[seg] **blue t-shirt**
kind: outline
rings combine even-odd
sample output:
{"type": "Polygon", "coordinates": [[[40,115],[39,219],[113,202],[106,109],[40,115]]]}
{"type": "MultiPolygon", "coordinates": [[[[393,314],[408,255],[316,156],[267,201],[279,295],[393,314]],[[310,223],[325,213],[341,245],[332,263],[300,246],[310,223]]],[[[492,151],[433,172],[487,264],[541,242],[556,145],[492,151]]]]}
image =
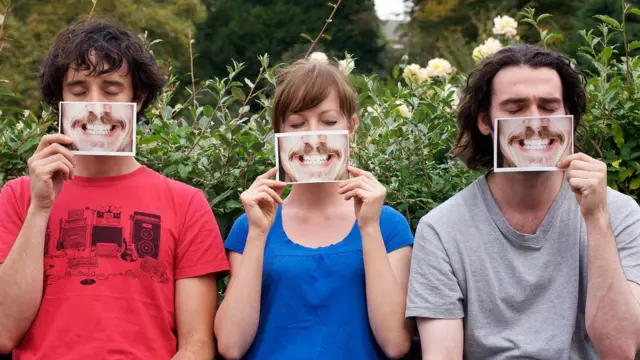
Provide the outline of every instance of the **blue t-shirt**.
{"type": "MultiPolygon", "coordinates": [[[[349,234],[340,242],[329,246],[313,249],[296,244],[287,237],[282,225],[281,207],[279,207],[272,227],[267,237],[264,258],[259,326],[253,343],[244,359],[350,359],[386,359],[376,341],[369,323],[366,300],[365,279],[361,234],[356,223],[349,234]]],[[[380,224],[387,253],[413,244],[413,235],[405,218],[391,207],[384,206],[381,213],[380,224]]],[[[238,253],[243,253],[248,232],[248,218],[243,214],[234,224],[225,243],[225,248],[238,253]]]]}

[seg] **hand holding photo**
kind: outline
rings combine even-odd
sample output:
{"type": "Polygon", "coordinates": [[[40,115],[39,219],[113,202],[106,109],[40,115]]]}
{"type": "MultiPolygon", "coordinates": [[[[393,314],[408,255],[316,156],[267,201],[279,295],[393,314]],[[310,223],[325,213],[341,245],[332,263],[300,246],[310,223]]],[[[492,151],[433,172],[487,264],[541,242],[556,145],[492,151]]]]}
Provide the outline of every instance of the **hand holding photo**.
{"type": "Polygon", "coordinates": [[[349,162],[349,134],[347,130],[340,131],[295,132],[275,134],[275,146],[276,164],[278,168],[277,181],[283,181],[290,184],[299,183],[339,182],[349,178],[348,170],[349,162]]]}
{"type": "Polygon", "coordinates": [[[573,120],[573,115],[561,115],[559,116],[523,117],[515,118],[500,118],[495,120],[494,127],[495,132],[493,137],[494,145],[494,172],[539,171],[554,171],[559,170],[557,164],[561,158],[574,153],[573,120]]]}
{"type": "Polygon", "coordinates": [[[73,138],[73,143],[71,147],[72,153],[80,155],[127,156],[135,156],[136,123],[137,103],[105,102],[60,102],[59,109],[59,132],[73,138]]]}

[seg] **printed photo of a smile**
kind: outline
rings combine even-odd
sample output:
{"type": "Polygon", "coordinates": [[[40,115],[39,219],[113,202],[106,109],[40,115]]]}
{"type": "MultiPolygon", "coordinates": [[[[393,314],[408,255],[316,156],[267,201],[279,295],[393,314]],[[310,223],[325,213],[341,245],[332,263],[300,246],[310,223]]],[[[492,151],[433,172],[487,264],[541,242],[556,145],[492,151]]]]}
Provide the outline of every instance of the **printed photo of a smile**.
{"type": "Polygon", "coordinates": [[[549,171],[558,170],[556,165],[562,157],[572,154],[574,150],[573,127],[573,116],[569,115],[553,116],[510,118],[495,119],[494,154],[494,171],[549,171]]]}
{"type": "Polygon", "coordinates": [[[277,179],[289,183],[335,182],[348,179],[349,138],[348,131],[307,132],[279,133],[275,135],[276,153],[276,163],[278,167],[277,179]]]}
{"type": "Polygon", "coordinates": [[[59,129],[60,133],[70,136],[74,141],[71,147],[72,153],[83,155],[135,156],[136,118],[137,108],[135,103],[84,102],[60,102],[60,120],[59,129]]]}

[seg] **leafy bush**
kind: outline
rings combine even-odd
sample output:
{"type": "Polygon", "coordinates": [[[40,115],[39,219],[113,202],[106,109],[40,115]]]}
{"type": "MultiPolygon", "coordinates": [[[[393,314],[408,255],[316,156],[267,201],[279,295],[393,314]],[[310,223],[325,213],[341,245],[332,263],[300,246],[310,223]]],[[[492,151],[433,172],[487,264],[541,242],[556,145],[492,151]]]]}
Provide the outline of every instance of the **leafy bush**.
{"type": "MultiPolygon", "coordinates": [[[[182,86],[172,76],[163,95],[140,122],[138,159],[143,163],[167,176],[186,182],[203,190],[207,195],[225,236],[233,221],[243,212],[238,196],[259,175],[274,165],[273,153],[274,149],[269,114],[275,67],[270,66],[268,55],[259,58],[262,69],[257,79],[242,76],[244,64],[234,62],[225,78],[215,78],[198,85],[182,86]],[[176,104],[175,92],[184,88],[193,96],[183,104],[176,104]],[[213,104],[201,104],[197,101],[205,93],[216,100],[213,104]]],[[[456,92],[466,80],[464,74],[457,74],[440,59],[429,63],[426,68],[410,65],[406,59],[394,71],[395,79],[383,81],[375,76],[351,75],[359,94],[361,124],[352,143],[353,160],[356,166],[372,171],[389,188],[388,203],[401,211],[415,228],[421,216],[463,188],[479,175],[466,169],[450,155],[456,132],[455,110],[457,99],[456,92]]],[[[588,74],[589,108],[577,137],[589,154],[604,159],[609,166],[609,185],[636,198],[640,195],[640,100],[640,57],[626,57],[626,50],[610,44],[609,40],[614,32],[623,32],[625,22],[603,17],[597,31],[583,31],[583,56],[591,61],[597,71],[588,74]]],[[[7,109],[6,114],[21,113],[19,117],[0,114],[0,184],[26,173],[26,161],[33,152],[41,136],[56,129],[55,115],[47,108],[43,111],[7,109]]],[[[547,16],[534,18],[532,10],[522,14],[523,21],[536,25],[547,16]]],[[[542,33],[542,43],[551,44],[560,38],[553,34],[542,33]]],[[[628,17],[640,14],[639,10],[626,8],[628,17]]],[[[498,36],[498,40],[504,44],[516,41],[498,36]]],[[[627,43],[630,48],[640,47],[640,42],[627,43]]],[[[0,91],[0,96],[12,96],[8,91],[0,91]]]]}

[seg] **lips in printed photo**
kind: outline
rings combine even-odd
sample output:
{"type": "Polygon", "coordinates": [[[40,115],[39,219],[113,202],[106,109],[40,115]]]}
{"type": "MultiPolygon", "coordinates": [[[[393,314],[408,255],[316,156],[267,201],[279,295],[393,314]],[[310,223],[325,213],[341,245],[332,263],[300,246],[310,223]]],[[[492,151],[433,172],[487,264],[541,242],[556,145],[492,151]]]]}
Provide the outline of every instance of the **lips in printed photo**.
{"type": "Polygon", "coordinates": [[[278,157],[279,179],[288,183],[303,182],[326,182],[346,180],[348,176],[349,139],[348,132],[309,132],[276,134],[278,157]]]}
{"type": "Polygon", "coordinates": [[[61,133],[68,135],[73,139],[72,150],[83,153],[121,155],[130,154],[134,152],[135,141],[136,103],[107,103],[85,102],[61,102],[60,110],[61,133]]]}
{"type": "Polygon", "coordinates": [[[496,131],[498,135],[497,143],[498,147],[496,163],[498,168],[528,168],[533,171],[537,168],[554,168],[562,157],[573,153],[573,116],[550,116],[544,117],[509,118],[496,120],[496,131]]]}

